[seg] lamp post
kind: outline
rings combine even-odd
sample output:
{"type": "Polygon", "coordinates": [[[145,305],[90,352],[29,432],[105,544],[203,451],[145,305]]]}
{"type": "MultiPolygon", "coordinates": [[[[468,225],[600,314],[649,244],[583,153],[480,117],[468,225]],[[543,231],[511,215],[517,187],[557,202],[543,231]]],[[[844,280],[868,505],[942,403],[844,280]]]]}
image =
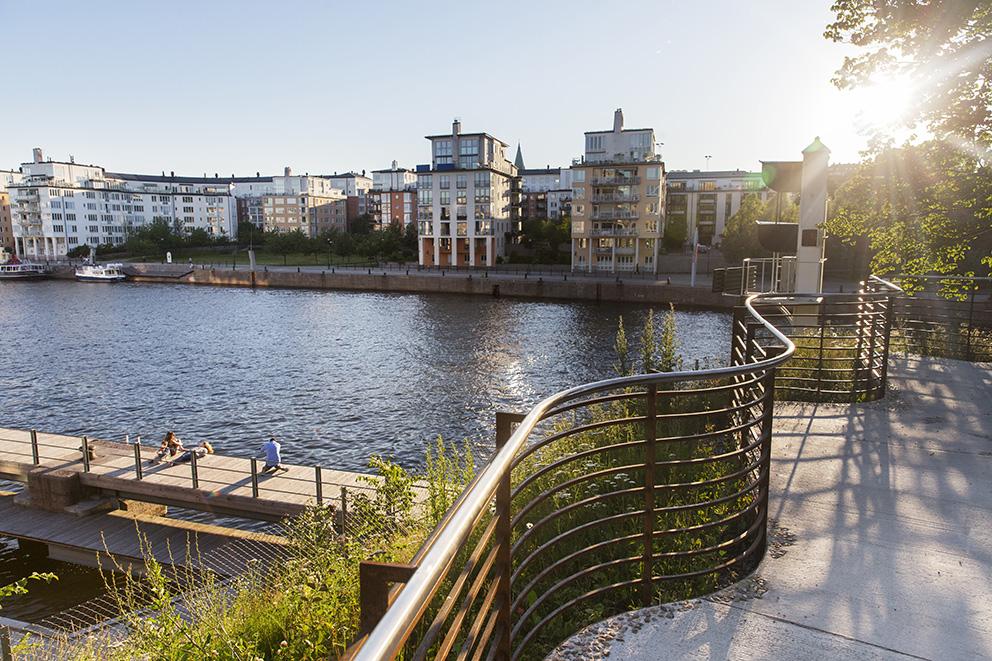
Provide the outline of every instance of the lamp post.
{"type": "Polygon", "coordinates": [[[706,162],[706,168],[708,171],[709,167],[709,164],[710,160],[712,157],[712,155],[705,155],[704,158],[706,162]]]}
{"type": "Polygon", "coordinates": [[[328,268],[331,268],[333,239],[327,239],[328,249],[328,268]]]}

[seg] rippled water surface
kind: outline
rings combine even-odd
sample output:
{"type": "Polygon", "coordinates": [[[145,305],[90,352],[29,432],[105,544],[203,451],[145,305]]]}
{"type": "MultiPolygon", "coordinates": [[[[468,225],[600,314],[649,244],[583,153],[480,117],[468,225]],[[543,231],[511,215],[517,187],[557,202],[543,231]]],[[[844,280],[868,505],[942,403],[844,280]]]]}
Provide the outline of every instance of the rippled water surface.
{"type": "MultiPolygon", "coordinates": [[[[574,385],[612,376],[613,344],[619,315],[623,315],[633,347],[648,307],[457,296],[241,289],[141,284],[108,285],[47,281],[0,284],[0,425],[115,439],[138,434],[154,443],[170,428],[187,441],[208,439],[223,453],[250,455],[270,433],[283,439],[285,461],[361,470],[372,453],[390,455],[408,466],[419,465],[424,441],[440,434],[490,447],[496,410],[524,410],[545,396],[574,385]]],[[[687,365],[700,361],[724,361],[729,348],[730,317],[721,312],[679,311],[677,319],[682,353],[687,365]]],[[[35,619],[99,591],[99,581],[62,569],[67,579],[58,587],[44,587],[4,609],[5,616],[35,619]]],[[[0,537],[0,584],[46,565],[29,559],[0,537]]]]}

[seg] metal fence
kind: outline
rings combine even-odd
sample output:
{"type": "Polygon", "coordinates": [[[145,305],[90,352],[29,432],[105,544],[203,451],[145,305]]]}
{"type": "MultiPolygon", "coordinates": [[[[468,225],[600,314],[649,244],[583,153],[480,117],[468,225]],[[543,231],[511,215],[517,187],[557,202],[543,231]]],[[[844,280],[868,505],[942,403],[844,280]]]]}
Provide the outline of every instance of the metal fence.
{"type": "MultiPolygon", "coordinates": [[[[901,292],[897,286],[873,277],[855,294],[839,294],[763,296],[752,303],[762,318],[795,342],[796,350],[789,362],[779,367],[775,380],[778,398],[805,401],[857,402],[880,399],[885,395],[892,314],[901,292]]],[[[731,356],[732,365],[745,365],[753,361],[752,353],[759,346],[774,346],[777,341],[743,306],[734,311],[731,356]]]]}
{"type": "Polygon", "coordinates": [[[353,645],[349,655],[360,660],[448,658],[538,659],[584,626],[630,608],[705,595],[753,571],[765,552],[773,400],[782,392],[810,400],[839,391],[844,397],[873,398],[884,393],[888,319],[897,288],[873,277],[858,294],[806,296],[756,295],[748,299],[735,317],[731,367],[620,378],[574,388],[548,398],[525,415],[498,414],[495,456],[473,481],[409,566],[367,566],[362,586],[363,620],[367,634],[353,645]],[[789,370],[796,355],[806,362],[789,370]],[[844,370],[835,359],[851,363],[844,370]]]}
{"type": "Polygon", "coordinates": [[[984,362],[992,361],[992,278],[980,278],[960,276],[920,276],[896,275],[890,279],[902,287],[907,295],[895,302],[893,325],[893,347],[895,351],[984,362]]]}

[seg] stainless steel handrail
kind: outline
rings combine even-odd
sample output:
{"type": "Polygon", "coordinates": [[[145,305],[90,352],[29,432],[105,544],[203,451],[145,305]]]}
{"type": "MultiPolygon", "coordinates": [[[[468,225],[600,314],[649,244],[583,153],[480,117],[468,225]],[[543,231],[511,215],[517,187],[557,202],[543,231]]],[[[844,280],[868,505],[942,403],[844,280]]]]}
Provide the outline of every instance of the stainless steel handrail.
{"type": "MultiPolygon", "coordinates": [[[[763,360],[736,366],[702,370],[647,374],[609,379],[579,386],[554,394],[535,405],[519,424],[509,439],[486,466],[419,563],[417,569],[399,592],[395,600],[357,652],[355,661],[379,661],[393,658],[399,653],[418,620],[428,607],[431,598],[460,550],[469,539],[478,516],[488,509],[502,477],[511,468],[515,457],[539,422],[558,405],[581,396],[599,391],[636,386],[741,375],[771,369],[787,361],[795,351],[795,344],[756,311],[753,304],[765,296],[759,294],[747,298],[744,304],[749,314],[765,328],[785,349],[777,355],[763,360]]],[[[775,296],[776,302],[781,302],[782,296],[775,296]]]]}

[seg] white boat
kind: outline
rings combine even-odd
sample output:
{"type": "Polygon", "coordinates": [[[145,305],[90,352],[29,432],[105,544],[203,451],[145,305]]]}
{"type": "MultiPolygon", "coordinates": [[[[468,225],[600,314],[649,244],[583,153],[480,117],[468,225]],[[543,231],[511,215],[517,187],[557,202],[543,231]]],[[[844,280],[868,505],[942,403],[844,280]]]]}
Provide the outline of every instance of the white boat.
{"type": "Polygon", "coordinates": [[[45,265],[21,262],[14,260],[4,264],[0,264],[0,280],[18,280],[46,278],[50,275],[51,271],[49,267],[45,265]]]}
{"type": "Polygon", "coordinates": [[[123,271],[123,264],[119,263],[101,264],[83,264],[75,270],[75,276],[77,280],[85,282],[116,282],[126,280],[126,275],[123,271]]]}

